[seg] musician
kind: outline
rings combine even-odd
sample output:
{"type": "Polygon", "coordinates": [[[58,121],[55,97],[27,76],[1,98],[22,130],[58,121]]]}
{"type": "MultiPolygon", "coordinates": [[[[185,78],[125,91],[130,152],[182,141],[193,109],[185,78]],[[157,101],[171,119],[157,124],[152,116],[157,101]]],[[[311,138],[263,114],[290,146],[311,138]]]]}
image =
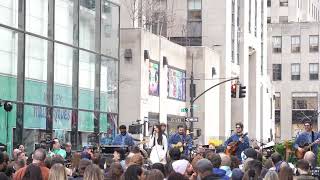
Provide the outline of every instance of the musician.
{"type": "Polygon", "coordinates": [[[317,156],[318,152],[318,145],[320,142],[319,137],[320,139],[320,137],[319,133],[312,131],[312,125],[311,121],[306,120],[304,123],[305,132],[300,133],[296,139],[294,144],[294,148],[301,152],[305,152],[304,151],[301,147],[302,147],[305,145],[311,144],[311,143],[315,142],[315,144],[311,147],[311,151],[317,156]]]}
{"type": "Polygon", "coordinates": [[[240,143],[236,151],[236,155],[239,160],[241,160],[241,154],[245,149],[249,148],[249,138],[246,136],[242,138],[241,136],[243,135],[243,124],[239,122],[237,123],[236,124],[236,133],[235,133],[231,136],[225,141],[224,145],[227,146],[227,149],[231,149],[230,143],[234,142],[238,142],[239,141],[240,143]]]}
{"type": "Polygon", "coordinates": [[[167,139],[165,135],[163,133],[160,125],[154,125],[153,128],[151,136],[150,135],[149,147],[152,149],[150,155],[150,159],[153,164],[156,163],[161,163],[165,164],[166,162],[166,155],[168,147],[167,139]]]}
{"type": "Polygon", "coordinates": [[[112,143],[114,145],[120,145],[125,146],[125,145],[129,147],[133,146],[135,144],[132,136],[128,133],[127,132],[126,127],[125,125],[121,125],[119,128],[120,132],[121,133],[116,136],[115,137],[115,138],[112,143]]]}
{"type": "Polygon", "coordinates": [[[185,127],[182,125],[178,125],[177,128],[177,133],[173,134],[170,138],[169,141],[169,148],[172,148],[177,147],[181,149],[181,153],[182,153],[187,156],[191,150],[192,148],[192,138],[188,135],[185,132],[185,127]]]}

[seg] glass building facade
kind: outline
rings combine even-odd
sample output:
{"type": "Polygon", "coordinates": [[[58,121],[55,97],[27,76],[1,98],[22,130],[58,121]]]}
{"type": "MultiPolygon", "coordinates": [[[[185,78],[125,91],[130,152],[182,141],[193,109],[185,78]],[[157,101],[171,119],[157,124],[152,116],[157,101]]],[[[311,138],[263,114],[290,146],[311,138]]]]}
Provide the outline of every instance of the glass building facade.
{"type": "Polygon", "coordinates": [[[118,120],[119,50],[119,7],[116,3],[105,0],[0,0],[0,98],[2,102],[9,101],[13,103],[13,108],[11,112],[6,112],[1,106],[0,113],[0,131],[6,136],[0,136],[0,143],[7,144],[9,153],[17,144],[24,144],[28,151],[32,151],[35,145],[41,141],[55,136],[64,142],[72,142],[74,150],[80,148],[81,146],[98,142],[108,144],[113,139],[118,120]]]}

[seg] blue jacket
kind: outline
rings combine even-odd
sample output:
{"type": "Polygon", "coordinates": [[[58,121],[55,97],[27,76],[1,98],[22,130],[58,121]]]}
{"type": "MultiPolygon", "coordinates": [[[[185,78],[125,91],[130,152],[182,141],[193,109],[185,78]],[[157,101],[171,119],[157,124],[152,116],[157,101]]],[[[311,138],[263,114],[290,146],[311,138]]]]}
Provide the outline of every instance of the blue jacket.
{"type": "Polygon", "coordinates": [[[171,136],[170,137],[168,145],[169,143],[169,149],[173,148],[173,146],[179,142],[184,143],[188,144],[187,145],[186,149],[185,147],[183,152],[186,156],[187,155],[190,153],[188,152],[192,150],[192,140],[190,136],[188,135],[183,135],[181,140],[180,134],[176,133],[171,136]]]}
{"type": "Polygon", "coordinates": [[[122,145],[133,146],[135,144],[133,138],[130,134],[126,133],[126,135],[124,136],[121,134],[116,135],[112,143],[114,145],[122,145]],[[124,140],[122,139],[123,137],[124,139],[124,140]]]}
{"type": "MultiPolygon", "coordinates": [[[[305,132],[301,133],[300,133],[296,139],[294,143],[294,148],[297,149],[298,149],[299,146],[303,146],[306,143],[310,144],[311,142],[312,144],[312,137],[311,133],[305,132]]],[[[317,159],[318,148],[318,144],[316,144],[312,146],[312,150],[313,152],[316,156],[317,159]]],[[[320,137],[319,133],[315,132],[314,133],[314,139],[313,141],[317,140],[319,137],[320,139],[320,137]]]]}
{"type": "MultiPolygon", "coordinates": [[[[236,152],[236,155],[239,160],[241,160],[241,154],[245,149],[249,148],[249,139],[246,135],[243,139],[244,139],[244,141],[242,144],[241,141],[236,152]]],[[[225,142],[224,145],[227,146],[228,146],[228,144],[235,141],[239,141],[240,136],[236,134],[234,134],[228,138],[225,142]]]]}
{"type": "Polygon", "coordinates": [[[226,175],[226,171],[218,168],[213,168],[212,171],[215,177],[218,177],[222,180],[229,180],[230,179],[229,176],[226,175]]]}

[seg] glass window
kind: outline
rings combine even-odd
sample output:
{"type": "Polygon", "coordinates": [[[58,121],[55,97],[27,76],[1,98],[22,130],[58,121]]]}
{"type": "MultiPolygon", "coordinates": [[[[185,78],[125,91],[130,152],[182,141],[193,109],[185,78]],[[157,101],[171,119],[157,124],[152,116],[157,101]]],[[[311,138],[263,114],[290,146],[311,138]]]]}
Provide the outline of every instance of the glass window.
{"type": "Polygon", "coordinates": [[[200,10],[201,8],[201,0],[188,0],[188,6],[189,10],[200,10]]]}
{"type": "Polygon", "coordinates": [[[291,65],[291,80],[300,80],[300,64],[296,63],[292,64],[291,65]]]}
{"type": "Polygon", "coordinates": [[[106,55],[114,57],[118,57],[119,37],[119,7],[105,0],[106,1],[102,4],[101,29],[101,53],[105,54],[106,55]]]}
{"type": "Polygon", "coordinates": [[[43,106],[37,106],[25,105],[24,108],[24,128],[29,129],[46,129],[46,122],[47,108],[43,106]]]}
{"type": "Polygon", "coordinates": [[[108,145],[112,144],[113,138],[116,134],[116,132],[117,126],[116,128],[117,120],[117,115],[115,114],[111,114],[101,113],[100,116],[100,132],[103,132],[101,136],[101,144],[108,145]]]}
{"type": "Polygon", "coordinates": [[[48,41],[38,38],[32,36],[26,35],[25,62],[25,101],[28,102],[42,104],[46,104],[47,100],[46,96],[47,92],[47,47],[48,41]]]}
{"type": "Polygon", "coordinates": [[[319,64],[317,63],[310,63],[309,66],[309,79],[312,80],[318,80],[319,78],[319,64]]]}
{"type": "Polygon", "coordinates": [[[26,30],[33,33],[44,36],[47,36],[48,32],[48,0],[26,0],[26,30]]]}
{"type": "Polygon", "coordinates": [[[300,36],[291,36],[291,52],[294,53],[299,53],[300,51],[300,36]]]}
{"type": "Polygon", "coordinates": [[[14,31],[9,30],[2,28],[0,28],[0,37],[1,41],[0,46],[0,59],[1,63],[0,68],[0,97],[3,99],[12,100],[16,100],[17,90],[17,62],[18,40],[18,33],[14,31]]]}
{"type": "Polygon", "coordinates": [[[54,64],[54,91],[53,104],[56,106],[68,107],[72,107],[72,73],[73,67],[72,69],[73,61],[73,53],[74,49],[70,47],[55,43],[54,54],[54,59],[55,57],[54,64]]]}
{"type": "MultiPolygon", "coordinates": [[[[55,130],[69,131],[71,130],[71,126],[72,110],[58,108],[54,108],[53,111],[53,129],[55,130]]],[[[58,131],[56,132],[59,133],[58,131]]]]}
{"type": "Polygon", "coordinates": [[[276,96],[275,99],[275,109],[277,110],[281,109],[281,101],[280,92],[279,94],[278,92],[279,96],[276,96]]]}
{"type": "Polygon", "coordinates": [[[309,52],[318,52],[319,50],[319,39],[318,35],[310,35],[309,38],[309,52]]]}
{"type": "Polygon", "coordinates": [[[79,56],[79,104],[79,108],[82,109],[86,109],[93,110],[94,108],[94,94],[95,74],[95,63],[96,61],[95,54],[83,51],[80,51],[79,56]]]}
{"type": "Polygon", "coordinates": [[[271,23],[271,17],[267,17],[267,23],[271,23]]]}
{"type": "Polygon", "coordinates": [[[56,40],[71,44],[73,44],[73,30],[74,24],[73,19],[74,1],[72,0],[55,0],[55,38],[56,40]]]}
{"type": "Polygon", "coordinates": [[[288,7],[288,0],[280,0],[279,3],[280,3],[280,7],[288,7]]]}
{"type": "Polygon", "coordinates": [[[78,120],[78,127],[79,131],[86,132],[93,132],[94,128],[94,113],[92,112],[83,111],[79,111],[78,120]]]}
{"type": "Polygon", "coordinates": [[[7,113],[7,112],[3,110],[3,107],[1,107],[0,113],[0,117],[1,123],[0,130],[1,134],[0,139],[0,143],[7,144],[7,152],[12,152],[13,148],[12,142],[13,142],[14,129],[16,126],[16,113],[17,107],[16,109],[16,104],[12,103],[12,107],[13,106],[11,111],[7,113]],[[8,125],[8,129],[7,130],[7,125],[8,125]],[[8,121],[8,124],[7,123],[8,121]]]}
{"type": "Polygon", "coordinates": [[[282,49],[282,37],[280,36],[274,36],[273,38],[272,36],[273,49],[273,53],[281,53],[282,49]]]}
{"type": "Polygon", "coordinates": [[[271,0],[267,0],[267,7],[271,7],[271,0]]]}
{"type": "Polygon", "coordinates": [[[0,3],[0,23],[13,27],[17,28],[18,26],[18,0],[1,0],[0,3]]]}
{"type": "Polygon", "coordinates": [[[279,23],[287,23],[288,21],[288,16],[279,16],[279,23]]]}
{"type": "Polygon", "coordinates": [[[95,7],[96,7],[95,2],[95,0],[80,0],[80,4],[79,21],[79,43],[81,48],[83,48],[91,50],[95,50],[95,25],[96,19],[95,21],[96,16],[95,7]]]}
{"type": "Polygon", "coordinates": [[[307,96],[305,97],[292,97],[292,109],[308,109],[312,110],[313,109],[317,109],[318,105],[318,101],[316,95],[315,97],[307,96]]]}
{"type": "Polygon", "coordinates": [[[188,22],[188,29],[187,34],[188,32],[188,37],[201,37],[202,35],[202,23],[197,21],[190,21],[192,22],[188,22]]]}
{"type": "Polygon", "coordinates": [[[114,113],[118,112],[118,100],[117,102],[118,94],[118,61],[117,61],[103,57],[102,56],[101,63],[101,90],[100,94],[101,98],[100,105],[100,110],[106,112],[114,112],[114,113]]]}
{"type": "Polygon", "coordinates": [[[201,10],[189,10],[188,13],[188,19],[190,20],[201,21],[202,17],[202,13],[201,10]]]}
{"type": "Polygon", "coordinates": [[[273,81],[278,81],[282,79],[281,75],[282,73],[282,68],[281,64],[273,64],[272,68],[273,66],[273,81]]]}

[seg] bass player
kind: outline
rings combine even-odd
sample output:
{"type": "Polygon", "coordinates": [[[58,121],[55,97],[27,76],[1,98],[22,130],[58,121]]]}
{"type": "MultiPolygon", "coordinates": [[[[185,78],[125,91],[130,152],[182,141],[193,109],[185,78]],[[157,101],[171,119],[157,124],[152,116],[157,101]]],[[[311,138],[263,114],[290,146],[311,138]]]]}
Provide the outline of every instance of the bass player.
{"type": "Polygon", "coordinates": [[[237,123],[236,124],[236,133],[235,133],[226,140],[224,144],[227,148],[227,151],[231,149],[232,148],[234,148],[232,144],[237,144],[238,146],[235,154],[240,161],[241,159],[241,154],[245,149],[249,148],[249,138],[243,134],[243,124],[239,122],[237,123]]]}
{"type": "Polygon", "coordinates": [[[297,158],[302,158],[306,151],[310,151],[310,150],[314,153],[316,158],[317,158],[318,148],[318,144],[320,144],[320,134],[312,130],[312,122],[310,121],[304,121],[304,124],[305,132],[299,133],[293,145],[297,152],[295,154],[300,153],[301,155],[302,156],[297,158]],[[313,145],[310,147],[308,146],[313,145]],[[310,148],[305,148],[308,147],[310,148]]]}

